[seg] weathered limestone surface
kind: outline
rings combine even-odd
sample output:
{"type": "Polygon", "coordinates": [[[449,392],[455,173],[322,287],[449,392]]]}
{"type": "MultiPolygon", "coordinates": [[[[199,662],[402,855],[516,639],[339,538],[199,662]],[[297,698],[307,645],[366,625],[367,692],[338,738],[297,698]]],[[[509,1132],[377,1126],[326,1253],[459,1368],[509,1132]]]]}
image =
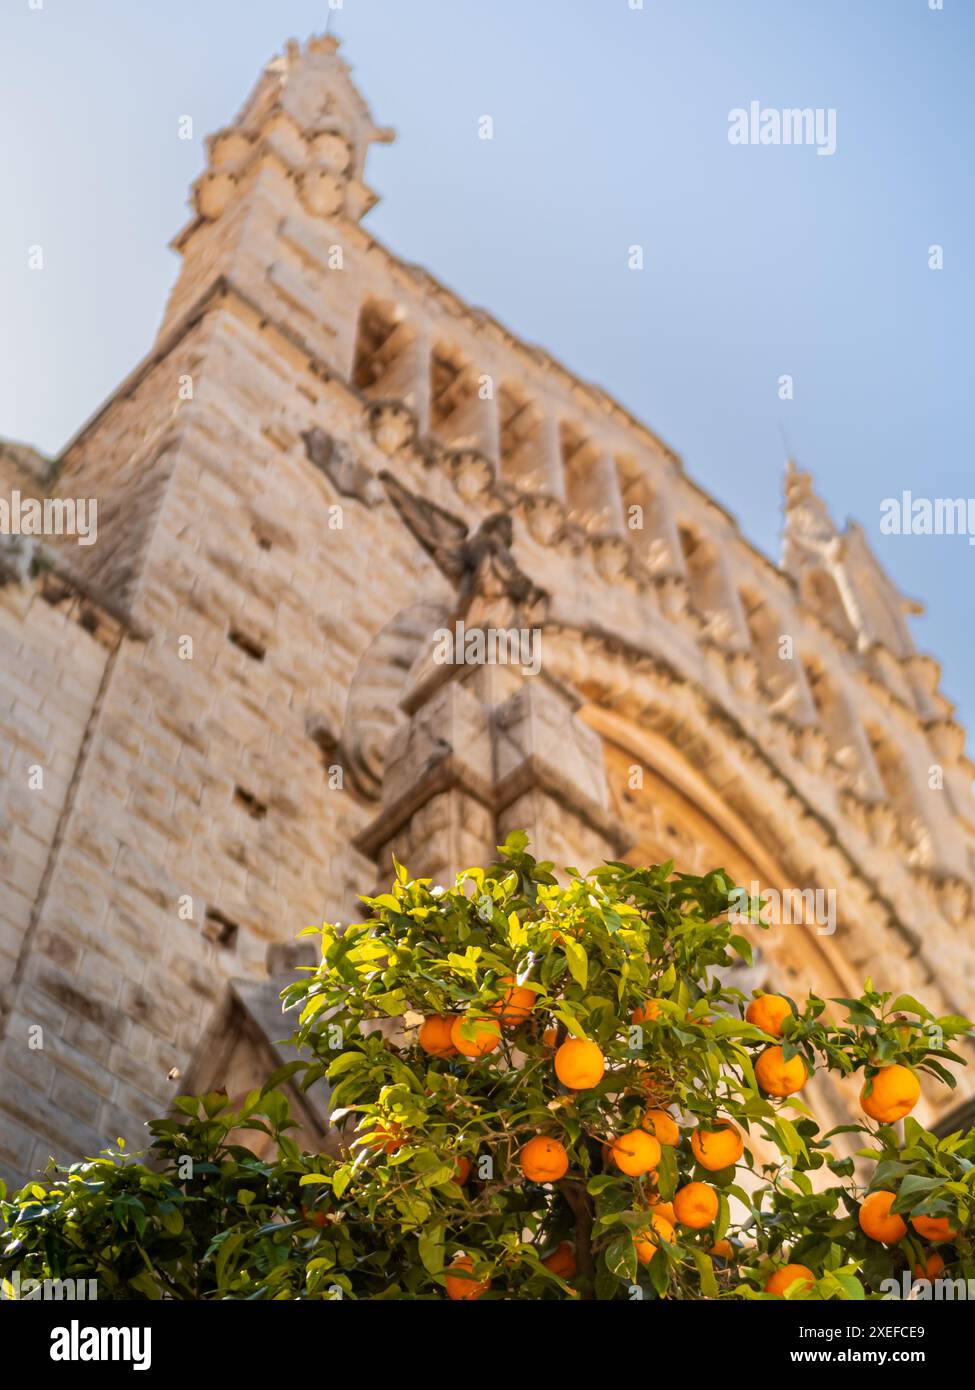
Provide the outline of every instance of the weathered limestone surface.
{"type": "Polygon", "coordinates": [[[186,1078],[240,1092],[271,1058],[281,950],[305,924],[348,919],[395,854],[416,872],[443,879],[487,858],[509,830],[528,829],[539,855],[583,870],[604,858],[673,859],[688,871],[723,863],[740,882],[835,893],[836,933],[789,925],[760,935],[767,982],[832,995],[855,991],[864,974],[956,1010],[971,1009],[975,987],[973,770],[933,661],[914,652],[901,598],[855,527],[838,532],[805,473],[789,471],[783,566],[751,549],[731,517],[689,480],[673,452],[620,406],[375,242],[360,221],[374,199],[364,179],[368,145],[383,140],[329,37],[272,61],[237,121],[210,139],[210,164],[193,189],[193,218],[175,242],[184,262],[152,352],[51,468],[29,450],[0,449],[0,485],[99,499],[97,546],[0,547],[0,1168],[13,1179],[123,1135],[132,1146],[186,1078]],[[538,675],[516,664],[437,666],[434,634],[456,623],[525,631],[541,644],[538,675]]]}

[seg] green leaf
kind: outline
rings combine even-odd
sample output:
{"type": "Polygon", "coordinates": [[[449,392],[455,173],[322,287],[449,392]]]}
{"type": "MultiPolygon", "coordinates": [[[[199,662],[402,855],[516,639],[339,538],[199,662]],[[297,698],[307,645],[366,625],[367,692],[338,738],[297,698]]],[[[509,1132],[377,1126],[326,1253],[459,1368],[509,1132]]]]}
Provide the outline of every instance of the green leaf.
{"type": "Polygon", "coordinates": [[[160,1207],[160,1220],[165,1230],[170,1234],[175,1235],[179,1235],[182,1231],[184,1227],[184,1219],[181,1211],[176,1208],[164,1210],[160,1207]]]}
{"type": "Polygon", "coordinates": [[[370,900],[370,905],[376,906],[397,913],[402,911],[402,904],[396,897],[388,893],[383,893],[370,900]]]}
{"type": "Polygon", "coordinates": [[[709,1255],[701,1249],[695,1247],[692,1251],[692,1255],[701,1279],[701,1293],[708,1298],[717,1298],[719,1291],[712,1261],[709,1255]]]}
{"type": "Polygon", "coordinates": [[[444,1266],[444,1231],[442,1226],[436,1225],[426,1231],[421,1233],[418,1238],[418,1246],[421,1262],[428,1273],[436,1277],[442,1273],[444,1266]]]}
{"type": "Polygon", "coordinates": [[[750,966],[753,962],[753,948],[748,939],[739,935],[732,935],[729,939],[729,944],[745,961],[750,966]]]}
{"type": "Polygon", "coordinates": [[[329,1078],[333,1079],[355,1068],[368,1065],[368,1060],[363,1053],[355,1051],[343,1053],[330,1064],[326,1073],[329,1078]]]}
{"type": "Polygon", "coordinates": [[[913,1013],[925,1019],[933,1017],[929,1010],[912,996],[907,994],[901,994],[890,1004],[888,1013],[913,1013]]]}
{"type": "Polygon", "coordinates": [[[222,1239],[217,1255],[215,1265],[215,1274],[218,1287],[223,1287],[230,1263],[232,1258],[243,1244],[249,1233],[245,1230],[229,1233],[222,1239]]]}
{"type": "Polygon", "coordinates": [[[630,1284],[636,1283],[638,1268],[638,1261],[635,1247],[631,1233],[627,1231],[613,1239],[607,1248],[604,1257],[606,1268],[620,1279],[630,1284]]]}
{"type": "Polygon", "coordinates": [[[569,936],[564,936],[562,943],[562,949],[566,957],[570,972],[573,978],[580,987],[586,989],[588,982],[588,957],[586,952],[580,944],[569,936]]]}

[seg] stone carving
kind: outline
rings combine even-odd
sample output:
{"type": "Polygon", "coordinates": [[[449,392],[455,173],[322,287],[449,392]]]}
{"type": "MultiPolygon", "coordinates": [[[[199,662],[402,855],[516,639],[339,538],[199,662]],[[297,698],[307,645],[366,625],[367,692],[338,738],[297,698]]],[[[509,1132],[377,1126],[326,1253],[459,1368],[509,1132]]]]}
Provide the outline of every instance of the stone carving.
{"type": "Polygon", "coordinates": [[[399,612],[374,638],[363,655],[351,683],[342,729],[329,755],[329,760],[342,766],[356,791],[366,800],[378,800],[382,790],[387,755],[396,733],[406,721],[399,703],[408,688],[411,670],[430,653],[434,632],[448,620],[449,610],[440,602],[429,600],[416,603],[399,612]]]}
{"type": "Polygon", "coordinates": [[[0,587],[7,583],[22,584],[29,579],[33,572],[37,554],[37,543],[34,537],[0,534],[0,587]]]}
{"type": "Polygon", "coordinates": [[[375,507],[382,502],[384,496],[382,486],[356,456],[351,446],[328,435],[321,429],[316,428],[302,434],[308,458],[318,470],[326,475],[341,495],[355,498],[369,507],[375,507]]]}
{"type": "Polygon", "coordinates": [[[459,590],[454,620],[467,618],[473,621],[487,608],[491,609],[493,627],[509,627],[516,618],[535,621],[543,615],[548,596],[521,569],[512,552],[514,534],[512,517],[505,513],[496,513],[486,518],[472,537],[465,522],[406,489],[387,471],[381,477],[396,510],[441,571],[459,590]]]}

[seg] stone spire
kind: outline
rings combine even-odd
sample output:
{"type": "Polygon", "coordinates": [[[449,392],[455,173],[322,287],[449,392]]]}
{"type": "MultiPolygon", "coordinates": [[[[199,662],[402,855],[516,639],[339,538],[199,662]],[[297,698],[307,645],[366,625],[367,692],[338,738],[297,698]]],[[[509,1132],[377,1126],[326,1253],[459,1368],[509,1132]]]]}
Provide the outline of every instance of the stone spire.
{"type": "Polygon", "coordinates": [[[815,492],[812,475],[799,470],[794,459],[790,457],[787,461],[785,480],[785,520],[782,564],[787,571],[796,575],[810,557],[814,556],[828,564],[841,548],[842,537],[831,516],[824,500],[815,492]]]}
{"type": "Polygon", "coordinates": [[[832,629],[865,652],[877,646],[899,661],[913,656],[916,650],[905,620],[907,614],[921,612],[920,605],[902,595],[874,555],[861,526],[851,521],[842,532],[835,524],[823,499],[816,492],[811,474],[800,470],[790,457],[786,473],[782,567],[797,581],[802,598],[832,629]]]}
{"type": "Polygon", "coordinates": [[[339,39],[327,33],[310,39],[304,47],[296,40],[289,41],[284,53],[267,64],[256,86],[234,123],[208,138],[210,165],[194,187],[194,203],[199,216],[209,219],[221,216],[255,165],[268,156],[282,160],[297,181],[302,202],[310,213],[327,217],[345,215],[357,221],[379,200],[363,180],[369,145],[393,141],[394,131],[377,126],[351,77],[350,68],[339,55],[339,39]]]}

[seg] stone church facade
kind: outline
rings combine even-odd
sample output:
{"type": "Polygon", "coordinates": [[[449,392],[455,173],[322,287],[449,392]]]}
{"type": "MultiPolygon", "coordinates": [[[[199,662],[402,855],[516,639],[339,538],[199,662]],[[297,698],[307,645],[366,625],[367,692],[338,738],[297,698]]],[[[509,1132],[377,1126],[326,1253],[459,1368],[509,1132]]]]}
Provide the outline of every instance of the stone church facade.
{"type": "MultiPolygon", "coordinates": [[[[303,926],[348,918],[397,857],[414,872],[441,877],[488,859],[509,830],[528,829],[538,856],[585,869],[607,857],[728,870],[739,883],[835,900],[835,921],[778,924],[760,936],[761,961],[749,983],[834,996],[859,992],[864,976],[954,1013],[970,1010],[975,982],[975,820],[964,734],[938,687],[938,665],[913,647],[903,601],[855,525],[837,529],[806,473],[788,468],[782,565],[752,548],[727,512],[688,478],[677,456],[617,403],[375,241],[360,221],[376,199],[364,180],[368,146],[393,137],[375,125],[330,36],[272,60],[236,122],[209,139],[209,165],[193,189],[193,217],[175,241],[183,266],[152,351],[52,465],[25,447],[0,446],[0,493],[98,499],[98,544],[0,539],[0,1172],[12,1179],[122,1137],[139,1148],[143,1122],[192,1086],[243,1090],[274,1065],[289,1029],[275,1001],[303,926]],[[443,663],[435,650],[461,623],[465,634],[526,635],[504,662],[443,663]]],[[[322,1138],[325,1106],[312,1094],[300,1114],[311,1143],[322,1138]]],[[[846,1098],[832,1091],[816,1100],[841,1119],[846,1098]]]]}

